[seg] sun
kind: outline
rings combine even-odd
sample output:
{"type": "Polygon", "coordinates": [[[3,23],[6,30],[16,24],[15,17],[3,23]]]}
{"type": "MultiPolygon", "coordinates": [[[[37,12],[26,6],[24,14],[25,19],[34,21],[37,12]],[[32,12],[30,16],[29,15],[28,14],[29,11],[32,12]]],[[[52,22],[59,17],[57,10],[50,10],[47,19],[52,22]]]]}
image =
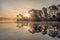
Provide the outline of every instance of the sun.
{"type": "Polygon", "coordinates": [[[26,13],[28,14],[24,14],[24,17],[29,18],[30,18],[30,14],[26,13]]]}

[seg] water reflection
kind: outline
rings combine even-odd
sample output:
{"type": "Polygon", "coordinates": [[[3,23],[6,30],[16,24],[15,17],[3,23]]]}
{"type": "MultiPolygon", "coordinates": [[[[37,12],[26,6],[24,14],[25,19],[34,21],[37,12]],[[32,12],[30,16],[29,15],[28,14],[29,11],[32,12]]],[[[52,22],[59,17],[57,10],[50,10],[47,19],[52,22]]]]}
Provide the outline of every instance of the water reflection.
{"type": "Polygon", "coordinates": [[[17,27],[22,28],[24,27],[28,29],[27,31],[30,33],[34,34],[37,33],[42,33],[43,35],[47,35],[45,34],[49,35],[49,36],[54,38],[55,37],[60,38],[60,25],[57,23],[43,23],[39,22],[41,23],[29,22],[19,22],[18,24],[17,22],[17,27]]]}

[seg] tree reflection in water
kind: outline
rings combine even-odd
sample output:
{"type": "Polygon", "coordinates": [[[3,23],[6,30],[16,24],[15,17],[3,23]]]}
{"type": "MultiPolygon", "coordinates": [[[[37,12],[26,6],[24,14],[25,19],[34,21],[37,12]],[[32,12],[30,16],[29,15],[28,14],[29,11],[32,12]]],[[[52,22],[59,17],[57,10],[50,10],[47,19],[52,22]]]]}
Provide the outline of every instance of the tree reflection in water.
{"type": "Polygon", "coordinates": [[[51,37],[55,37],[60,38],[60,25],[58,24],[53,24],[49,23],[51,24],[47,23],[36,23],[32,22],[34,23],[28,22],[19,22],[21,23],[17,23],[17,27],[21,28],[24,27],[29,27],[28,32],[32,33],[32,34],[41,32],[43,35],[47,34],[51,37]]]}

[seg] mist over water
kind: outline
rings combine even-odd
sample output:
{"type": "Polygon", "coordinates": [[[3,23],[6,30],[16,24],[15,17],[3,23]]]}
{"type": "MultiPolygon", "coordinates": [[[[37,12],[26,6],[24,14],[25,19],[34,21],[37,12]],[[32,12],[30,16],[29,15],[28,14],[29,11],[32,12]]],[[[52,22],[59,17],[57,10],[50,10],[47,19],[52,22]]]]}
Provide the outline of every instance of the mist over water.
{"type": "Polygon", "coordinates": [[[19,22],[17,23],[0,23],[0,40],[60,40],[60,23],[58,22],[54,23],[56,22],[49,22],[51,23],[45,22],[19,22]],[[54,34],[55,34],[55,35],[54,36],[54,34]]]}

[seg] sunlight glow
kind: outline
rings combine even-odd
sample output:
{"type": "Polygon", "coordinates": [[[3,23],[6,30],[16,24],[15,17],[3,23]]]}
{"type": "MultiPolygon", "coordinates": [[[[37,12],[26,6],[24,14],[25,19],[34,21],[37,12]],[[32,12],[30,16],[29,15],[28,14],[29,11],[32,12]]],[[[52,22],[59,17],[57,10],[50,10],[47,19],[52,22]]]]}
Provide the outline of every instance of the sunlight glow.
{"type": "Polygon", "coordinates": [[[30,18],[30,13],[29,15],[28,13],[24,15],[24,17],[29,18],[30,18]]]}

